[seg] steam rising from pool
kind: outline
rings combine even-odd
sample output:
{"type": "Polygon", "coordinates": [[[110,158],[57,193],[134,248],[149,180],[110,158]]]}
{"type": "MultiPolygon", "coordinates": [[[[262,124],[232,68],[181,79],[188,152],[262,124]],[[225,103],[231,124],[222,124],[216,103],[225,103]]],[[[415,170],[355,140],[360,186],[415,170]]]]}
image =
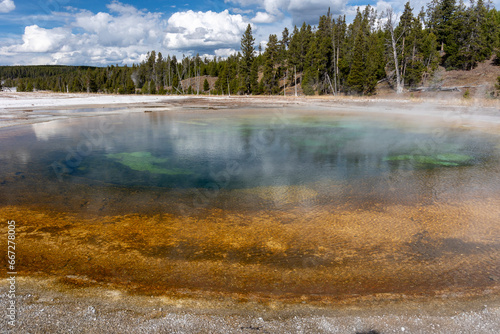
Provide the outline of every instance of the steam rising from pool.
{"type": "Polygon", "coordinates": [[[1,213],[7,212],[12,218],[20,211],[26,220],[24,260],[31,272],[55,271],[88,277],[96,281],[129,282],[140,289],[162,293],[168,289],[195,289],[280,296],[329,296],[346,298],[379,293],[432,293],[446,289],[488,288],[500,277],[500,249],[498,219],[500,180],[500,137],[473,130],[373,117],[340,116],[279,110],[263,112],[240,110],[208,113],[156,112],[63,120],[25,127],[0,140],[1,213]]]}

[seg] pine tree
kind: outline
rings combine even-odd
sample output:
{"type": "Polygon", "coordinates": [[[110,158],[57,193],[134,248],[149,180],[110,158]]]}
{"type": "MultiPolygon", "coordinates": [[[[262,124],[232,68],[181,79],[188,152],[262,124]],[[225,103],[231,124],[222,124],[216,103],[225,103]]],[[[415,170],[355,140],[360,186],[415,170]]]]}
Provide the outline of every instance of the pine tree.
{"type": "MultiPolygon", "coordinates": [[[[455,13],[457,9],[456,0],[433,0],[428,4],[427,17],[428,17],[427,24],[428,28],[436,35],[439,43],[444,44],[450,42],[454,35],[453,26],[453,21],[455,13]]],[[[444,46],[441,48],[444,49],[444,46]]]]}
{"type": "Polygon", "coordinates": [[[432,0],[430,4],[428,4],[427,16],[428,18],[426,23],[430,31],[436,35],[438,42],[441,46],[441,51],[443,55],[442,61],[446,68],[452,68],[455,62],[454,58],[458,51],[458,44],[457,42],[459,38],[458,34],[462,32],[464,28],[464,19],[465,7],[462,2],[458,7],[455,0],[432,0]]]}
{"type": "Polygon", "coordinates": [[[230,89],[229,91],[231,94],[235,94],[238,92],[242,92],[239,90],[240,86],[240,80],[237,75],[238,73],[238,67],[240,63],[241,55],[239,52],[238,54],[230,56],[228,59],[229,67],[228,77],[230,89]]]}
{"type": "Polygon", "coordinates": [[[278,81],[276,75],[275,66],[277,62],[278,52],[279,53],[277,36],[273,34],[269,36],[269,40],[264,54],[264,68],[262,82],[264,86],[265,93],[269,94],[273,94],[279,92],[278,81]]]}
{"type": "Polygon", "coordinates": [[[174,73],[172,81],[172,91],[176,94],[181,94],[181,90],[180,83],[179,79],[176,73],[174,73]]]}
{"type": "Polygon", "coordinates": [[[421,47],[422,57],[425,70],[424,69],[425,73],[423,74],[424,78],[428,78],[437,68],[439,64],[440,60],[439,52],[437,51],[438,45],[437,37],[431,32],[426,32],[425,36],[423,39],[421,47]]]}
{"type": "Polygon", "coordinates": [[[318,54],[318,43],[317,38],[313,38],[309,44],[309,49],[306,55],[304,64],[303,65],[303,75],[301,85],[303,92],[307,95],[313,95],[315,92],[315,88],[317,85],[319,77],[318,54]]]}
{"type": "Polygon", "coordinates": [[[411,40],[408,40],[413,33],[414,21],[415,19],[412,12],[413,10],[410,5],[410,2],[406,2],[403,13],[400,18],[398,26],[395,28],[394,33],[397,37],[396,45],[398,49],[398,59],[399,67],[401,75],[401,84],[404,88],[406,76],[406,69],[410,60],[409,54],[411,53],[409,46],[411,46],[411,40]]]}
{"type": "Polygon", "coordinates": [[[161,52],[158,52],[158,53],[155,66],[155,83],[157,87],[163,87],[165,83],[164,78],[165,65],[165,61],[161,52]]]}
{"type": "Polygon", "coordinates": [[[484,4],[483,0],[478,0],[477,3],[471,0],[471,5],[465,12],[465,20],[464,29],[461,33],[460,45],[456,57],[456,61],[453,65],[458,68],[469,70],[475,67],[477,63],[490,57],[492,53],[492,47],[489,45],[486,36],[490,33],[486,29],[486,21],[488,12],[484,4]]]}
{"type": "Polygon", "coordinates": [[[332,41],[333,37],[332,20],[331,16],[329,14],[320,18],[318,29],[316,33],[317,37],[317,46],[318,50],[315,62],[316,62],[318,71],[318,90],[320,94],[326,93],[327,91],[331,89],[330,84],[331,81],[329,73],[333,73],[333,67],[332,63],[333,55],[333,46],[332,41]]]}
{"type": "MultiPolygon", "coordinates": [[[[19,91],[35,89],[51,89],[55,91],[124,93],[134,93],[138,87],[146,94],[157,91],[163,95],[165,86],[172,87],[171,92],[183,93],[182,80],[209,75],[218,78],[214,90],[220,93],[275,94],[280,92],[280,83],[283,78],[286,85],[295,81],[295,72],[301,78],[303,91],[307,94],[341,93],[374,94],[378,81],[387,76],[394,82],[398,92],[407,86],[415,86],[429,79],[440,63],[448,69],[452,68],[469,70],[493,54],[497,54],[496,62],[500,65],[500,14],[487,0],[470,0],[470,6],[461,0],[430,0],[425,17],[423,9],[416,18],[408,2],[399,20],[391,16],[391,26],[382,31],[374,9],[369,6],[358,10],[352,24],[346,25],[345,17],[339,16],[335,21],[329,13],[320,17],[317,30],[304,22],[300,28],[294,27],[292,34],[285,28],[279,41],[276,36],[271,36],[266,50],[263,55],[255,56],[250,25],[241,40],[242,52],[224,59],[220,57],[202,60],[199,56],[184,56],[179,63],[175,56],[164,58],[162,54],[151,50],[143,62],[132,67],[112,65],[102,68],[71,66],[40,66],[0,67],[0,75],[3,86],[18,86],[19,91]],[[259,70],[263,70],[263,79],[258,83],[259,70]],[[384,45],[388,40],[389,48],[384,45]]],[[[199,90],[202,82],[198,81],[188,91],[199,90]]],[[[209,80],[204,80],[203,90],[210,90],[209,80]]]]}
{"type": "Polygon", "coordinates": [[[252,91],[251,87],[251,83],[250,76],[251,68],[254,58],[254,43],[255,39],[252,34],[252,29],[250,24],[248,24],[247,28],[241,40],[241,50],[243,54],[240,69],[241,78],[243,83],[242,85],[244,90],[244,93],[248,94],[252,91]]]}
{"type": "Polygon", "coordinates": [[[148,89],[148,93],[151,94],[156,94],[156,85],[154,80],[153,79],[149,82],[148,89]]]}
{"type": "Polygon", "coordinates": [[[288,55],[290,70],[292,68],[298,72],[302,72],[304,69],[304,65],[306,56],[309,49],[310,43],[314,36],[312,32],[311,27],[304,22],[300,30],[296,26],[290,39],[288,55]]]}
{"type": "Polygon", "coordinates": [[[376,87],[379,80],[386,77],[385,69],[386,61],[384,54],[385,40],[385,33],[380,30],[371,34],[367,38],[366,63],[366,77],[364,93],[371,95],[376,94],[376,87]]]}
{"type": "Polygon", "coordinates": [[[230,93],[229,88],[230,90],[229,79],[229,75],[230,71],[229,66],[229,57],[228,59],[224,64],[224,66],[218,77],[217,81],[215,83],[215,87],[218,93],[224,95],[224,94],[229,95],[230,93]]]}
{"type": "Polygon", "coordinates": [[[342,90],[342,83],[344,79],[341,69],[342,65],[344,62],[346,48],[344,48],[345,44],[346,36],[346,32],[347,26],[345,22],[345,16],[339,16],[335,22],[333,29],[333,38],[332,42],[333,46],[333,55],[334,59],[332,60],[333,64],[333,81],[334,89],[336,93],[342,90]]]}
{"type": "Polygon", "coordinates": [[[301,55],[300,54],[300,50],[301,38],[300,33],[297,27],[295,26],[291,37],[290,40],[288,52],[288,63],[290,67],[291,70],[298,69],[296,68],[301,69],[300,62],[301,55]]]}
{"type": "Polygon", "coordinates": [[[303,75],[301,85],[303,93],[306,95],[314,95],[315,91],[314,86],[315,80],[316,82],[316,77],[313,69],[309,68],[303,73],[303,75]]]}
{"type": "Polygon", "coordinates": [[[488,44],[493,50],[497,49],[497,54],[500,53],[500,11],[494,8],[490,8],[487,14],[487,18],[486,18],[484,26],[484,32],[486,35],[487,46],[488,44]]]}
{"type": "Polygon", "coordinates": [[[125,93],[128,94],[134,94],[135,92],[135,86],[133,80],[129,77],[128,76],[125,88],[125,93]]]}
{"type": "Polygon", "coordinates": [[[423,19],[425,15],[423,11],[416,17],[414,17],[412,9],[408,1],[405,6],[404,11],[394,32],[397,39],[396,45],[397,49],[399,68],[401,75],[401,85],[417,86],[420,82],[425,68],[421,51],[424,35],[422,24],[423,19]]]}
{"type": "MultiPolygon", "coordinates": [[[[89,69],[87,69],[85,77],[86,83],[86,89],[87,93],[90,93],[97,92],[98,88],[95,79],[95,73],[89,69]]],[[[64,91],[64,84],[60,83],[59,87],[59,91],[64,91]]]]}
{"type": "Polygon", "coordinates": [[[263,93],[259,90],[258,76],[259,66],[259,58],[255,58],[253,62],[251,67],[250,78],[251,90],[252,94],[259,94],[263,93]]]}
{"type": "Polygon", "coordinates": [[[209,91],[210,88],[209,83],[206,77],[203,84],[203,89],[205,92],[209,91]]]}
{"type": "Polygon", "coordinates": [[[288,78],[288,50],[290,43],[290,38],[288,29],[285,27],[282,33],[282,37],[279,43],[279,50],[277,60],[278,64],[280,65],[277,71],[277,76],[280,78],[286,77],[284,79],[284,90],[286,89],[288,78]]]}
{"type": "Polygon", "coordinates": [[[365,37],[362,29],[359,29],[355,40],[354,47],[354,55],[352,65],[346,83],[350,92],[356,94],[363,94],[365,87],[366,76],[365,69],[365,59],[363,58],[363,54],[366,48],[365,37]]]}
{"type": "Polygon", "coordinates": [[[21,80],[18,80],[17,88],[16,91],[20,92],[24,92],[26,91],[26,87],[25,82],[23,79],[19,79],[21,80]]]}

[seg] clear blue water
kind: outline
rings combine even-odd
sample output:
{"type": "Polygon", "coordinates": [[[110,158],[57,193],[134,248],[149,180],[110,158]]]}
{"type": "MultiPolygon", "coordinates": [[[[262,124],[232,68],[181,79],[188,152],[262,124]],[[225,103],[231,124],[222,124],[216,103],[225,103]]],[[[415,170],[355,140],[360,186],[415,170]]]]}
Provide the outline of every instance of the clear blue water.
{"type": "MultiPolygon", "coordinates": [[[[273,109],[257,110],[194,111],[186,110],[175,112],[127,113],[120,115],[73,118],[23,126],[0,129],[0,205],[17,207],[32,219],[44,222],[59,214],[80,215],[82,225],[32,227],[26,235],[53,243],[68,241],[87,258],[87,252],[102,252],[94,258],[107,258],[120,245],[122,259],[134,258],[138,253],[151,258],[151,271],[129,268],[139,282],[156,282],[158,277],[169,279],[168,284],[198,288],[202,278],[207,285],[240,292],[240,282],[252,281],[249,291],[275,291],[300,295],[324,293],[333,295],[367,292],[381,293],[407,291],[430,293],[442,287],[488,286],[496,282],[498,275],[498,196],[500,189],[500,136],[467,129],[454,129],[379,118],[365,118],[273,109]],[[194,275],[185,264],[226,263],[206,275],[194,275]],[[188,271],[186,276],[170,275],[170,268],[188,271]],[[158,265],[157,259],[175,262],[174,267],[158,265]],[[276,276],[271,280],[261,279],[270,273],[276,276]],[[219,244],[222,231],[227,240],[219,244]],[[50,240],[42,231],[52,231],[50,240]],[[144,231],[140,224],[147,221],[144,231]]],[[[74,272],[97,277],[109,271],[120,277],[125,262],[117,262],[117,270],[100,270],[99,262],[84,262],[79,272],[76,259],[74,272]]],[[[41,262],[43,272],[47,264],[41,262]]]]}
{"type": "Polygon", "coordinates": [[[499,160],[498,137],[471,131],[403,125],[381,119],[364,119],[323,115],[260,113],[229,113],[206,114],[155,112],[54,121],[8,131],[14,135],[4,135],[0,143],[0,160],[6,173],[35,173],[40,178],[51,182],[57,180],[67,182],[100,182],[104,184],[128,187],[133,186],[170,188],[211,188],[214,182],[220,187],[234,189],[278,185],[297,185],[326,180],[345,181],[381,177],[392,173],[423,170],[447,174],[470,170],[481,172],[495,172],[499,160]]]}

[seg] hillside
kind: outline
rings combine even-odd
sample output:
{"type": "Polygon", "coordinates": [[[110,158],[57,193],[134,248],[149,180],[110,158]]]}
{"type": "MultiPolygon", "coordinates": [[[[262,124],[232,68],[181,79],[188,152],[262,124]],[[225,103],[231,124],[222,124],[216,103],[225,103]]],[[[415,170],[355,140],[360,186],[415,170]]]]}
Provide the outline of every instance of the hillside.
{"type": "MultiPolygon", "coordinates": [[[[462,98],[466,89],[469,89],[471,97],[482,98],[489,97],[491,92],[494,91],[497,79],[500,75],[500,67],[497,63],[495,56],[490,59],[478,64],[476,68],[468,71],[460,70],[451,70],[447,71],[444,67],[440,67],[435,73],[433,77],[428,79],[422,83],[422,86],[458,87],[473,86],[469,88],[460,88],[460,91],[417,92],[409,92],[407,86],[403,95],[411,95],[417,97],[438,97],[446,99],[462,98]]],[[[182,80],[182,85],[187,92],[187,86],[191,85],[194,93],[198,84],[202,87],[205,78],[209,81],[210,89],[215,89],[215,83],[219,77],[201,76],[182,80]]],[[[382,82],[377,85],[376,96],[387,98],[393,96],[397,96],[395,90],[386,82],[382,82]]],[[[301,73],[297,75],[297,92],[298,96],[304,95],[300,82],[302,75],[301,73]]],[[[295,95],[295,87],[287,83],[286,92],[287,97],[295,95]]],[[[280,87],[283,87],[283,80],[279,80],[280,87]]],[[[263,73],[259,73],[260,79],[263,73]]]]}
{"type": "MultiPolygon", "coordinates": [[[[423,82],[421,86],[462,87],[459,91],[420,92],[410,92],[406,89],[404,94],[416,97],[437,97],[446,99],[449,98],[462,98],[465,90],[469,89],[471,97],[482,98],[489,97],[491,92],[494,91],[497,79],[500,75],[500,66],[496,64],[496,57],[492,57],[491,59],[478,63],[477,67],[469,71],[459,70],[450,70],[448,71],[441,67],[434,73],[433,77],[423,82]],[[473,86],[468,89],[463,86],[473,86]]],[[[387,97],[392,95],[396,95],[394,90],[386,81],[377,85],[377,95],[387,97]]]]}

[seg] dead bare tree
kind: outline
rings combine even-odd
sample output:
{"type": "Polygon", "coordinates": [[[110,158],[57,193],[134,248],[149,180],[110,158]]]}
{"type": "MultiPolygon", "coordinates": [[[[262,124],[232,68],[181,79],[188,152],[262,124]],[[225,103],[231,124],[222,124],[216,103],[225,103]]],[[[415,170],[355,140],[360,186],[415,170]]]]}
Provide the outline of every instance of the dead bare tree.
{"type": "Polygon", "coordinates": [[[396,93],[399,94],[403,93],[404,79],[401,72],[401,70],[399,67],[398,55],[397,46],[399,40],[404,34],[404,28],[399,37],[395,37],[395,29],[397,18],[393,11],[392,7],[389,7],[385,13],[385,17],[387,20],[386,24],[386,28],[390,34],[390,42],[389,40],[392,55],[393,57],[395,69],[396,79],[396,93]]]}

